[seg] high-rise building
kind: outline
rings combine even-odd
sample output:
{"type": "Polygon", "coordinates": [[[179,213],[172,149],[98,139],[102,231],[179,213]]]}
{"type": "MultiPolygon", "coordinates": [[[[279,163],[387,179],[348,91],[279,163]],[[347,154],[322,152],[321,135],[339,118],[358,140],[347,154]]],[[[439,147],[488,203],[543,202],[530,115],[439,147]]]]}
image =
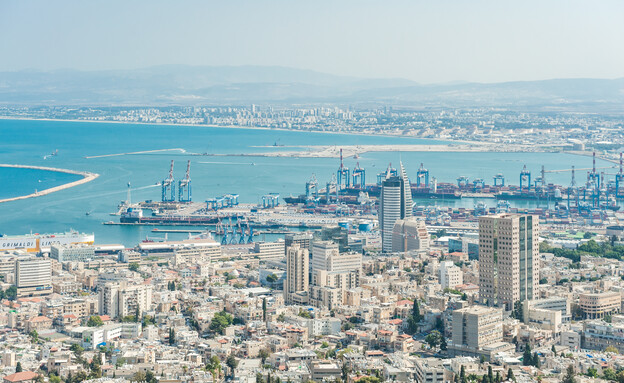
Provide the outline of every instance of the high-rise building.
{"type": "Polygon", "coordinates": [[[380,199],[379,218],[380,229],[382,238],[382,252],[392,252],[392,239],[394,226],[397,220],[412,216],[412,199],[410,183],[402,163],[400,165],[400,172],[398,176],[392,176],[383,181],[380,199]]]}
{"type": "Polygon", "coordinates": [[[397,220],[394,225],[392,235],[392,252],[403,252],[413,250],[429,250],[429,235],[424,220],[413,217],[409,217],[407,218],[397,220]]]}
{"type": "Polygon", "coordinates": [[[16,262],[15,282],[18,292],[18,296],[29,296],[51,294],[52,292],[51,278],[52,272],[51,261],[48,259],[37,257],[26,259],[21,259],[16,262]]]}
{"type": "Polygon", "coordinates": [[[539,280],[539,221],[537,216],[503,213],[492,216],[483,216],[479,218],[479,279],[480,295],[482,302],[491,306],[505,306],[508,310],[512,309],[515,302],[536,299],[539,280]]]}
{"type": "Polygon", "coordinates": [[[290,304],[297,303],[302,304],[307,303],[307,298],[309,286],[309,253],[307,249],[300,248],[299,244],[294,244],[286,249],[286,255],[287,266],[286,279],[284,285],[284,296],[285,302],[290,304]]]}

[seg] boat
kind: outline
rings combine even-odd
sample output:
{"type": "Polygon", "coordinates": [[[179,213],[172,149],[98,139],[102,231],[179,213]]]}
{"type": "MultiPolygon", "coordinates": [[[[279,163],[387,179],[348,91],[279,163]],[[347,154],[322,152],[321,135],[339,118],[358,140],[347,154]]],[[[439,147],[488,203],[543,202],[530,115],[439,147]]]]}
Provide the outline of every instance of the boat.
{"type": "Polygon", "coordinates": [[[51,245],[91,244],[94,244],[94,233],[89,234],[81,233],[74,231],[69,231],[64,233],[42,234],[38,233],[14,236],[4,236],[0,237],[0,251],[24,249],[29,252],[37,252],[49,249],[51,245]]]}

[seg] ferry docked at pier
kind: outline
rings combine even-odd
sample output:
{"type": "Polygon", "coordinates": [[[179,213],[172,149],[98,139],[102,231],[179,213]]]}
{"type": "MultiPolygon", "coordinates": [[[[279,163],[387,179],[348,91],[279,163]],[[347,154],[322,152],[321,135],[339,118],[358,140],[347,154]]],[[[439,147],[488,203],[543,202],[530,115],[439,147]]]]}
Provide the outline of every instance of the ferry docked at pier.
{"type": "Polygon", "coordinates": [[[72,230],[64,233],[42,234],[37,233],[31,234],[12,236],[0,236],[0,251],[23,250],[30,252],[49,252],[52,245],[94,244],[94,233],[89,234],[81,233],[72,230]]]}

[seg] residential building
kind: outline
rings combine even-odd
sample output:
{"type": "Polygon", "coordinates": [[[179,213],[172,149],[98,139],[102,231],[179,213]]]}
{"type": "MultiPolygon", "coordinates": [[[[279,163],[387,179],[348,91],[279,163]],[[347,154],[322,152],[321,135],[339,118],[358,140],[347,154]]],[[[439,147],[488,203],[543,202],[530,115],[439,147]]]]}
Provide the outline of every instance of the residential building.
{"type": "Polygon", "coordinates": [[[539,221],[537,216],[504,213],[491,216],[485,216],[479,217],[479,278],[480,296],[483,303],[492,306],[505,306],[508,311],[512,308],[515,302],[536,299],[538,295],[539,273],[539,221]]]}
{"type": "Polygon", "coordinates": [[[463,284],[463,274],[462,270],[451,261],[444,261],[440,263],[439,276],[440,284],[443,289],[455,289],[455,286],[463,284]]]}
{"type": "Polygon", "coordinates": [[[52,293],[51,277],[52,269],[50,260],[48,259],[37,257],[25,259],[19,259],[16,263],[16,285],[18,292],[18,296],[29,296],[46,295],[52,293]]]}
{"type": "Polygon", "coordinates": [[[307,302],[307,297],[309,286],[309,253],[307,249],[300,248],[299,244],[293,244],[293,246],[289,247],[286,254],[287,268],[286,279],[284,289],[284,298],[286,303],[298,303],[307,302]]]}
{"type": "Polygon", "coordinates": [[[254,246],[254,253],[262,260],[282,260],[285,255],[285,243],[283,240],[279,240],[275,242],[256,242],[254,246]]]}
{"type": "Polygon", "coordinates": [[[465,308],[452,311],[452,341],[449,345],[449,352],[454,355],[478,356],[482,355],[489,358],[494,354],[498,352],[509,351],[516,347],[511,344],[503,342],[503,309],[483,306],[470,306],[465,308]]]}
{"type": "Polygon", "coordinates": [[[89,261],[95,259],[95,247],[91,245],[81,244],[76,244],[72,245],[52,245],[50,252],[50,258],[55,259],[60,262],[84,262],[89,261]]]}

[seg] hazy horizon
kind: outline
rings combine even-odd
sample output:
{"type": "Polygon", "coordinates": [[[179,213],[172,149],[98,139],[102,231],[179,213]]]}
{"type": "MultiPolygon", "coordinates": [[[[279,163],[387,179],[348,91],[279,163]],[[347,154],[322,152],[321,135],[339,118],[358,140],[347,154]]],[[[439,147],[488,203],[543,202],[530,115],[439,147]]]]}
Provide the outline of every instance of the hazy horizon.
{"type": "Polygon", "coordinates": [[[386,2],[350,0],[336,3],[325,1],[306,3],[281,1],[263,2],[241,1],[234,2],[186,1],[172,3],[158,2],[0,1],[0,49],[3,53],[0,71],[77,69],[82,71],[129,70],[165,65],[218,66],[277,66],[366,79],[407,79],[423,84],[439,84],[459,82],[489,83],[571,78],[611,79],[624,77],[624,28],[621,18],[624,13],[624,3],[615,0],[590,2],[557,0],[550,2],[529,1],[515,4],[481,0],[471,2],[449,1],[445,2],[399,1],[386,2]]]}

